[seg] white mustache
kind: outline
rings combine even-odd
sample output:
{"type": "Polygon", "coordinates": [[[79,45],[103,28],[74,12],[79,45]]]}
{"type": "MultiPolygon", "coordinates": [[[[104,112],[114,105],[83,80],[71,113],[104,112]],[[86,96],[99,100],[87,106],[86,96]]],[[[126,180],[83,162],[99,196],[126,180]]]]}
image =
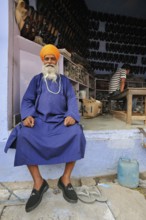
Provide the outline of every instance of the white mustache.
{"type": "Polygon", "coordinates": [[[50,67],[48,66],[54,67],[54,65],[46,64],[45,67],[50,67]]]}

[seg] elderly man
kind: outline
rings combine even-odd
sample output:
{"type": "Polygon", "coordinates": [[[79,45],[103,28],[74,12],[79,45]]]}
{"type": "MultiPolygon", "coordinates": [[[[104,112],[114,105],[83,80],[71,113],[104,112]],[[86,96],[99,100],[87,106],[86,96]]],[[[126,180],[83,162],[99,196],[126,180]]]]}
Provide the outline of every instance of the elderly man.
{"type": "Polygon", "coordinates": [[[44,180],[40,173],[38,165],[54,164],[61,163],[66,163],[63,175],[59,178],[58,187],[62,190],[64,198],[71,203],[76,203],[78,199],[76,193],[73,188],[71,182],[71,174],[75,164],[75,161],[84,157],[86,141],[81,127],[78,123],[80,119],[78,109],[77,100],[72,86],[68,78],[58,73],[58,67],[57,62],[59,58],[60,54],[59,50],[54,45],[48,44],[43,47],[40,52],[40,56],[43,62],[42,73],[39,74],[33,77],[24,95],[21,106],[21,114],[22,122],[14,128],[8,140],[5,149],[5,153],[10,148],[16,148],[15,161],[14,166],[27,165],[34,182],[33,189],[25,208],[27,213],[38,206],[41,201],[43,194],[48,190],[49,186],[46,180],[44,180]]]}

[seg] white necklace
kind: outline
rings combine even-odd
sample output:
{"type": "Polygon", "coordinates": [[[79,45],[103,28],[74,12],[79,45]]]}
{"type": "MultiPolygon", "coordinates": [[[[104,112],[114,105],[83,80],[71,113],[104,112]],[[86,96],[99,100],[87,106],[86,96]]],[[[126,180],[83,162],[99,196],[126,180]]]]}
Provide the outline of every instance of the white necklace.
{"type": "Polygon", "coordinates": [[[57,92],[54,92],[50,90],[47,82],[46,78],[44,78],[48,92],[52,93],[53,94],[59,94],[61,90],[61,76],[59,74],[59,88],[57,92]]]}

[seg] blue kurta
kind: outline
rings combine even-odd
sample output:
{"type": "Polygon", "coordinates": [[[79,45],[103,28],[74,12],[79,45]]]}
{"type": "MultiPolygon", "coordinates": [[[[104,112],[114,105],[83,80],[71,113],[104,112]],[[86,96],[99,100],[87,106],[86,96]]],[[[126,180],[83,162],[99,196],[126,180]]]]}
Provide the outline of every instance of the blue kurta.
{"type": "Polygon", "coordinates": [[[84,157],[86,141],[81,127],[78,123],[80,119],[78,109],[77,100],[75,95],[74,90],[68,78],[63,75],[58,76],[57,83],[51,80],[47,80],[48,86],[50,90],[56,93],[59,88],[59,79],[61,76],[61,89],[58,94],[54,94],[48,91],[42,74],[39,74],[33,78],[30,83],[23,98],[21,108],[21,116],[22,120],[29,116],[33,116],[35,119],[34,127],[25,127],[22,122],[16,126],[11,133],[6,144],[5,149],[5,153],[10,148],[16,148],[15,160],[14,164],[15,166],[24,165],[38,165],[53,164],[70,162],[75,161],[84,157]],[[76,124],[66,127],[64,124],[64,120],[66,116],[71,116],[76,120],[76,124]]]}

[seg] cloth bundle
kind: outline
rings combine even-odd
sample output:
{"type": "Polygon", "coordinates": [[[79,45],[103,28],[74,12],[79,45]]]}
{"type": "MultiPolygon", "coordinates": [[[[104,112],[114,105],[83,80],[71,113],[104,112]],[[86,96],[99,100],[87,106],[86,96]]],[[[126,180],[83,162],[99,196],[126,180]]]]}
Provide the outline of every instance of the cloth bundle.
{"type": "Polygon", "coordinates": [[[102,113],[102,102],[99,101],[95,99],[91,98],[89,99],[83,99],[83,116],[86,118],[92,118],[97,116],[102,113]]]}

